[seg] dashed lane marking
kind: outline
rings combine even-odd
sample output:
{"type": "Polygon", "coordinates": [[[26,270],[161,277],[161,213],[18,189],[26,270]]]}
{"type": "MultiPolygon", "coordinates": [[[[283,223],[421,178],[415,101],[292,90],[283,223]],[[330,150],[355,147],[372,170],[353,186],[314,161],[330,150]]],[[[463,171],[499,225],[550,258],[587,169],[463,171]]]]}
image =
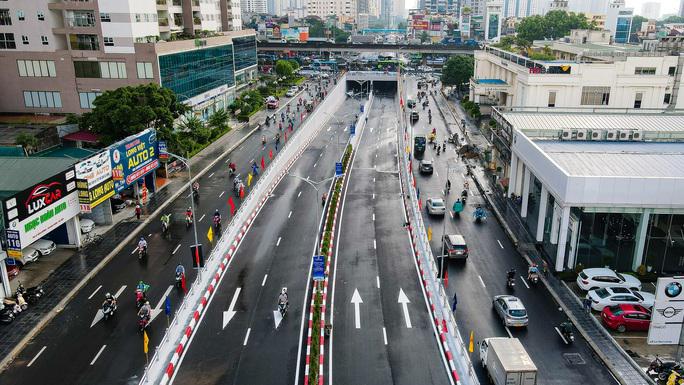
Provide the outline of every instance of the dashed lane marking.
{"type": "Polygon", "coordinates": [[[178,250],[181,246],[180,242],[175,248],[172,253],[173,256],[178,250]]]}
{"type": "Polygon", "coordinates": [[[386,329],[387,328],[383,327],[383,332],[384,344],[387,345],[388,343],[386,329]]]}
{"type": "Polygon", "coordinates": [[[101,354],[106,347],[108,345],[103,345],[101,348],[90,363],[91,366],[94,365],[94,364],[101,354]]]}
{"type": "Polygon", "coordinates": [[[248,341],[249,336],[251,331],[251,328],[248,328],[243,342],[243,346],[246,346],[248,341]]]}
{"type": "Polygon", "coordinates": [[[510,338],[513,338],[512,334],[508,326],[506,326],[505,329],[510,338]]]}
{"type": "Polygon", "coordinates": [[[27,367],[31,367],[32,365],[44,351],[47,347],[48,346],[43,346],[41,349],[27,365],[27,367]]]}
{"type": "Polygon", "coordinates": [[[263,279],[262,282],[261,286],[263,287],[265,285],[268,275],[269,274],[266,274],[263,279]]]}
{"type": "Polygon", "coordinates": [[[281,237],[279,237],[277,241],[276,246],[280,246],[279,245],[281,241],[281,237]]]}
{"type": "Polygon", "coordinates": [[[504,247],[500,241],[500,240],[497,239],[497,241],[499,245],[503,250],[504,248],[504,247]]]}
{"type": "Polygon", "coordinates": [[[209,178],[213,177],[213,176],[215,173],[216,172],[212,172],[208,177],[209,178]]]}
{"type": "Polygon", "coordinates": [[[300,191],[297,196],[297,198],[300,197],[300,196],[302,192],[300,191]]]}
{"type": "Polygon", "coordinates": [[[520,278],[523,283],[528,289],[530,288],[526,281],[526,280],[521,274],[520,278]]]}
{"type": "Polygon", "coordinates": [[[203,214],[198,221],[199,222],[200,222],[205,218],[206,214],[203,214]]]}
{"type": "Polygon", "coordinates": [[[377,249],[376,244],[376,240],[374,239],[373,241],[374,249],[377,249]]]}
{"type": "Polygon", "coordinates": [[[220,199],[225,193],[225,191],[222,191],[220,195],[219,196],[220,199]]]}
{"type": "Polygon", "coordinates": [[[479,275],[478,274],[478,278],[481,284],[485,289],[486,287],[486,286],[481,276],[479,275]]]}
{"type": "Polygon", "coordinates": [[[288,218],[290,218],[292,214],[292,211],[290,211],[288,215],[288,218]]]}
{"type": "Polygon", "coordinates": [[[377,287],[379,290],[380,286],[380,283],[379,276],[376,276],[376,281],[377,287]]]}
{"type": "Polygon", "coordinates": [[[102,285],[101,285],[97,287],[88,298],[90,300],[102,287],[102,285]]]}

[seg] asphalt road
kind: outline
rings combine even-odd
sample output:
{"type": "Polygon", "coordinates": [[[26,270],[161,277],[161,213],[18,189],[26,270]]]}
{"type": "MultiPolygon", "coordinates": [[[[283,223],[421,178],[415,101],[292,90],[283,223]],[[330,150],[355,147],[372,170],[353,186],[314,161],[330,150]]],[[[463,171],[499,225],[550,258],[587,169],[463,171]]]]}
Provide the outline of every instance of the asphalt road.
{"type": "MultiPolygon", "coordinates": [[[[140,262],[135,254],[137,240],[128,245],[106,265],[24,349],[3,373],[0,384],[138,384],[145,365],[142,336],[138,330],[134,292],[137,281],[142,280],[151,285],[148,298],[153,308],[161,309],[161,314],[153,319],[148,329],[150,357],[163,336],[167,322],[163,302],[167,294],[170,298],[173,312],[182,300],[183,292],[173,288],[175,267],[180,261],[186,266],[188,288],[197,274],[191,267],[189,246],[194,243],[192,228],[185,228],[184,213],[189,205],[188,194],[184,193],[167,207],[164,213],[172,213],[170,238],[162,238],[159,216],[155,218],[141,231],[148,241],[148,256],[140,262]],[[107,292],[118,293],[118,309],[113,318],[91,325],[107,292]]],[[[222,214],[224,226],[229,222],[228,196],[233,196],[237,209],[240,200],[234,195],[227,165],[229,159],[236,164],[244,181],[253,161],[259,164],[262,156],[267,158],[271,149],[275,152],[273,136],[278,129],[272,125],[249,138],[231,154],[217,163],[200,180],[201,194],[195,213],[200,241],[204,246],[204,254],[208,256],[212,248],[206,236],[216,209],[222,214]],[[268,144],[262,147],[261,134],[268,136],[268,144]]]]}
{"type": "Polygon", "coordinates": [[[446,384],[450,383],[423,293],[404,222],[397,162],[397,113],[393,96],[389,97],[377,96],[372,107],[367,125],[362,134],[341,211],[337,255],[334,265],[331,303],[332,319],[332,334],[325,352],[329,352],[325,370],[330,384],[446,384]]]}
{"type": "MultiPolygon", "coordinates": [[[[302,311],[308,294],[306,290],[312,255],[321,213],[320,199],[311,185],[295,177],[286,177],[280,183],[259,214],[243,240],[217,291],[174,380],[175,384],[293,384],[297,365],[297,352],[299,348],[302,311]],[[282,287],[287,287],[290,307],[283,320],[277,312],[278,295],[282,287]],[[224,311],[228,310],[235,297],[235,315],[223,329],[224,311]]],[[[344,126],[331,120],[292,168],[290,174],[316,181],[321,181],[334,176],[334,165],[342,155],[348,131],[343,132],[344,126]],[[341,145],[336,144],[338,133],[341,145]]],[[[354,112],[359,101],[348,101],[335,115],[340,118],[354,112]]],[[[326,180],[317,187],[326,192],[331,182],[326,180]]]]}
{"type": "MultiPolygon", "coordinates": [[[[465,210],[454,218],[448,213],[443,217],[429,217],[424,209],[423,214],[426,225],[432,228],[433,235],[431,243],[435,257],[441,254],[441,239],[444,227],[447,234],[462,234],[467,242],[470,255],[466,263],[454,262],[448,263],[448,295],[458,294],[456,317],[460,332],[466,339],[472,331],[476,342],[484,338],[509,336],[519,338],[539,370],[538,383],[546,385],[559,384],[609,384],[617,382],[577,332],[574,344],[566,345],[555,329],[565,318],[549,293],[541,283],[535,286],[525,282],[528,265],[516,250],[491,211],[485,223],[475,223],[472,215],[478,203],[485,207],[485,201],[475,187],[473,181],[469,180],[469,197],[465,210]],[[530,321],[528,327],[517,330],[504,327],[502,321],[494,311],[492,305],[493,295],[511,294],[521,299],[527,310],[530,321]],[[513,291],[506,289],[506,272],[513,267],[517,272],[516,285],[513,291]]],[[[443,191],[448,176],[452,185],[446,204],[449,209],[463,189],[466,180],[464,163],[457,157],[454,144],[447,144],[447,151],[438,156],[431,145],[426,146],[425,159],[434,159],[434,175],[421,175],[416,171],[416,179],[422,202],[431,197],[443,197],[443,191]]],[[[437,111],[434,98],[430,97],[430,106],[432,110],[433,124],[428,126],[427,113],[419,104],[420,120],[413,127],[414,134],[428,134],[434,126],[437,130],[437,140],[440,144],[447,137],[446,124],[437,111]]],[[[487,380],[486,374],[479,363],[479,354],[476,347],[471,357],[478,377],[484,384],[487,380]]],[[[408,99],[416,96],[416,83],[414,78],[408,78],[408,99]]],[[[419,164],[414,159],[414,171],[419,164]]]]}

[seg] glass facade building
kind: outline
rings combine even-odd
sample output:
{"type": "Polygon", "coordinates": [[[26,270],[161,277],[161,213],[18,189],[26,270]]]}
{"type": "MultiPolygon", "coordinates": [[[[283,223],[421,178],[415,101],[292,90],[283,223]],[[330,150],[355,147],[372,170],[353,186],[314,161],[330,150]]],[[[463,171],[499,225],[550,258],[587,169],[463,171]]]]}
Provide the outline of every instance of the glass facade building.
{"type": "Polygon", "coordinates": [[[249,67],[257,65],[257,56],[256,35],[234,38],[233,39],[235,68],[235,70],[239,71],[249,67]]]}
{"type": "Polygon", "coordinates": [[[235,85],[233,44],[224,45],[159,56],[159,62],[161,82],[163,87],[169,88],[179,95],[181,101],[196,96],[205,92],[226,85],[231,88],[235,85]]]}
{"type": "Polygon", "coordinates": [[[631,26],[632,22],[632,18],[631,11],[629,15],[622,15],[622,10],[620,15],[618,16],[614,38],[615,42],[625,44],[629,42],[631,26]]]}

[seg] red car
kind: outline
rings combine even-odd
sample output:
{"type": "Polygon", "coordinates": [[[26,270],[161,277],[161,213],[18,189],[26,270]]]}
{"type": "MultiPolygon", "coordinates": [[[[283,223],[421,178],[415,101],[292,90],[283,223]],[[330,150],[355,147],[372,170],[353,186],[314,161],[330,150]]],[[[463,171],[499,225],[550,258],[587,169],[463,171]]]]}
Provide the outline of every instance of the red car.
{"type": "Polygon", "coordinates": [[[616,305],[604,308],[601,314],[601,318],[604,325],[611,329],[619,331],[617,332],[634,331],[645,331],[649,329],[651,317],[651,312],[641,305],[623,304],[616,305]]]}

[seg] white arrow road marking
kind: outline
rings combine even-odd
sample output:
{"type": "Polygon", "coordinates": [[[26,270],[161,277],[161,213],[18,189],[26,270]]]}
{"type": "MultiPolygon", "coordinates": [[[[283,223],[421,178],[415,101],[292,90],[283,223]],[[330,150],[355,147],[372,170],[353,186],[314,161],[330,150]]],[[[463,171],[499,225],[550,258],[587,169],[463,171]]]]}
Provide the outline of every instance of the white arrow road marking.
{"type": "Polygon", "coordinates": [[[360,313],[359,304],[363,302],[359,294],[358,289],[355,288],[351,301],[352,304],[354,304],[355,312],[355,326],[358,330],[359,329],[361,328],[360,321],[360,313]]]}
{"type": "Polygon", "coordinates": [[[101,348],[90,363],[90,366],[94,365],[94,364],[101,354],[106,347],[108,345],[103,345],[101,348]]]}
{"type": "Polygon", "coordinates": [[[279,310],[274,310],[274,317],[275,329],[277,329],[282,321],[283,319],[283,318],[279,310]]]}
{"type": "Polygon", "coordinates": [[[407,329],[408,328],[412,328],[412,326],[409,315],[408,308],[407,306],[410,302],[408,298],[403,291],[404,290],[400,288],[400,294],[399,292],[398,302],[402,305],[407,329]]]}
{"type": "Polygon", "coordinates": [[[101,285],[97,287],[88,298],[89,300],[101,289],[102,285],[101,285]]]}
{"type": "MultiPolygon", "coordinates": [[[[97,311],[95,316],[90,326],[90,328],[91,328],[101,320],[104,318],[104,313],[103,313],[101,308],[100,307],[97,311]]],[[[125,285],[124,285],[120,287],[120,288],[114,295],[115,298],[118,298],[123,291],[124,291],[127,286],[125,285]]]]}
{"type": "Polygon", "coordinates": [[[151,323],[162,311],[161,307],[162,307],[166,298],[173,288],[173,285],[170,285],[160,299],[158,303],[154,309],[152,309],[151,315],[149,323],[151,323]]]}
{"type": "Polygon", "coordinates": [[[43,346],[41,349],[32,360],[28,363],[27,367],[30,367],[44,351],[47,347],[48,346],[43,346]]]}
{"type": "Polygon", "coordinates": [[[234,310],[235,305],[240,292],[241,292],[241,287],[237,287],[235,292],[230,304],[228,310],[223,312],[223,319],[222,328],[224,329],[237,312],[235,311],[234,310]]]}

